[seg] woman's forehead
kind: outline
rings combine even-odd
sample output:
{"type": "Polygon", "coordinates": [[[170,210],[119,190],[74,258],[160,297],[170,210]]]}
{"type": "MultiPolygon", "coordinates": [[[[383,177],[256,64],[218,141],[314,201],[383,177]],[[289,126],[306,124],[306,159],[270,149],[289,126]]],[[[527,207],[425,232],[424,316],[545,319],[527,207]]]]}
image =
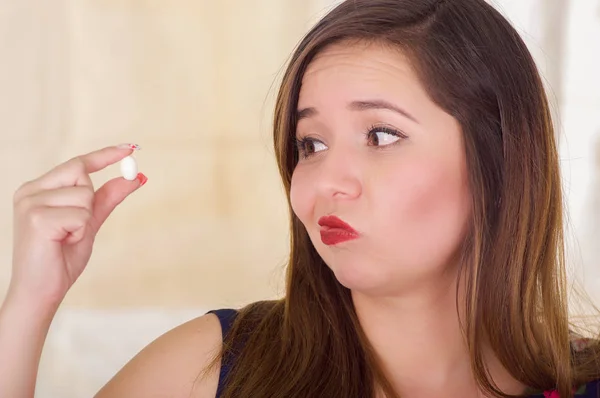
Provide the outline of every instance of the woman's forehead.
{"type": "Polygon", "coordinates": [[[405,108],[428,105],[433,106],[426,91],[406,57],[398,51],[393,50],[381,45],[336,45],[323,50],[311,63],[305,73],[299,95],[298,109],[335,107],[342,106],[346,107],[353,102],[382,101],[394,104],[398,107],[405,108]]]}

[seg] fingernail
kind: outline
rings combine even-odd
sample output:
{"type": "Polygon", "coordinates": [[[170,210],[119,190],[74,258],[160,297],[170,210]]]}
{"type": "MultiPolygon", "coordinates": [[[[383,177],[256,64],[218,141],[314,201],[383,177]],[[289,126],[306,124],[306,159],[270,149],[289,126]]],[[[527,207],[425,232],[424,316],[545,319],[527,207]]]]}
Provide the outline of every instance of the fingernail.
{"type": "Polygon", "coordinates": [[[148,178],[142,173],[138,173],[137,177],[136,178],[139,182],[140,183],[140,187],[144,185],[145,185],[148,180],[148,178]]]}
{"type": "Polygon", "coordinates": [[[139,145],[135,144],[128,143],[124,143],[124,144],[117,145],[117,148],[122,149],[140,150],[142,149],[139,145]]]}

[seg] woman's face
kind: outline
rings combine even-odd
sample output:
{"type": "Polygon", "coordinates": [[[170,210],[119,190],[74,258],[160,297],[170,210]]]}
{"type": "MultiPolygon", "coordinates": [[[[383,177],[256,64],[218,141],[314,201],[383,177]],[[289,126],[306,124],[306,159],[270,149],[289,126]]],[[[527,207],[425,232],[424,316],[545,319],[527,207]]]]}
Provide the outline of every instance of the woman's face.
{"type": "Polygon", "coordinates": [[[309,66],[303,79],[298,108],[299,116],[296,137],[299,141],[299,161],[293,173],[291,188],[292,209],[305,227],[317,251],[334,273],[341,284],[351,289],[377,295],[392,295],[439,277],[451,267],[465,234],[471,203],[468,189],[466,163],[461,130],[456,120],[439,107],[429,98],[409,63],[401,54],[377,45],[339,45],[330,47],[317,56],[309,66]],[[337,229],[330,219],[321,219],[332,214],[354,228],[357,234],[337,229]]]}

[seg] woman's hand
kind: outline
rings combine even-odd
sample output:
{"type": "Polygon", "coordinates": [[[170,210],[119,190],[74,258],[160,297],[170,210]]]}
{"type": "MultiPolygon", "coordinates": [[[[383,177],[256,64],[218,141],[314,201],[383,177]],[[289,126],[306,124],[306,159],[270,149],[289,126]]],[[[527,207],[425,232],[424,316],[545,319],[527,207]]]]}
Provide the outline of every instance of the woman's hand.
{"type": "Polygon", "coordinates": [[[95,192],[89,175],[119,161],[130,154],[138,146],[126,144],[113,147],[109,147],[74,158],[56,167],[40,177],[21,186],[14,195],[14,219],[13,270],[9,293],[27,297],[40,303],[59,304],[85,268],[90,258],[96,234],[112,211],[130,194],[146,182],[146,177],[140,173],[135,181],[128,181],[121,177],[110,180],[95,192]]]}

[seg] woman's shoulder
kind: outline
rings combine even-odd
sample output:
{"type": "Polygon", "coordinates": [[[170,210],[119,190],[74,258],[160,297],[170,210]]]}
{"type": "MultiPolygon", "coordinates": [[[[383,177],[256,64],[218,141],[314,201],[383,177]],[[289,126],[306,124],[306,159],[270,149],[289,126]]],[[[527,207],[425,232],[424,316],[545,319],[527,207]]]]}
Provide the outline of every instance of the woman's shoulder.
{"type": "Polygon", "coordinates": [[[580,398],[596,398],[599,396],[600,388],[600,378],[587,383],[579,388],[576,392],[575,397],[580,398]]]}
{"type": "MultiPolygon", "coordinates": [[[[585,337],[571,330],[571,340],[570,345],[572,354],[574,358],[579,357],[580,360],[591,353],[597,354],[600,341],[594,338],[585,337]]],[[[593,397],[596,398],[600,396],[600,379],[595,379],[582,385],[576,390],[575,395],[576,398],[589,398],[593,397]]],[[[554,398],[551,394],[547,396],[554,398]]],[[[555,398],[559,398],[557,394],[555,398]]]]}
{"type": "Polygon", "coordinates": [[[221,333],[224,338],[227,335],[239,313],[239,311],[235,309],[229,308],[224,308],[220,309],[212,310],[206,314],[212,314],[216,316],[219,321],[221,329],[221,333]]]}
{"type": "Polygon", "coordinates": [[[237,343],[237,348],[241,348],[248,336],[261,331],[260,325],[267,320],[272,320],[274,314],[276,319],[282,319],[282,315],[284,306],[284,300],[268,300],[253,302],[239,309],[227,308],[215,309],[207,312],[207,315],[214,316],[218,319],[221,329],[221,336],[224,341],[228,341],[228,337],[232,337],[230,343],[237,343]]]}
{"type": "MultiPolygon", "coordinates": [[[[600,380],[593,380],[581,386],[575,391],[574,398],[595,398],[599,397],[600,389],[600,380]]],[[[548,391],[535,394],[529,396],[529,398],[560,398],[558,392],[554,391],[548,391]]]]}
{"type": "MultiPolygon", "coordinates": [[[[591,353],[596,359],[598,355],[600,343],[599,339],[584,337],[575,333],[571,333],[572,338],[571,343],[571,351],[575,357],[580,356],[585,357],[591,353]]],[[[576,392],[575,397],[578,398],[595,398],[600,397],[600,379],[595,379],[581,386],[576,392]]],[[[600,366],[599,364],[595,364],[596,367],[600,366]]],[[[597,373],[600,373],[599,369],[597,373]]]]}
{"type": "MultiPolygon", "coordinates": [[[[570,343],[572,355],[575,357],[581,357],[592,351],[591,350],[597,352],[597,348],[600,343],[597,339],[589,338],[584,337],[574,332],[571,332],[571,343],[570,343]]],[[[579,386],[575,392],[574,398],[596,398],[600,397],[600,379],[596,379],[579,386]]],[[[547,391],[545,392],[532,395],[531,398],[543,397],[546,398],[560,398],[557,391],[547,391]]]]}

